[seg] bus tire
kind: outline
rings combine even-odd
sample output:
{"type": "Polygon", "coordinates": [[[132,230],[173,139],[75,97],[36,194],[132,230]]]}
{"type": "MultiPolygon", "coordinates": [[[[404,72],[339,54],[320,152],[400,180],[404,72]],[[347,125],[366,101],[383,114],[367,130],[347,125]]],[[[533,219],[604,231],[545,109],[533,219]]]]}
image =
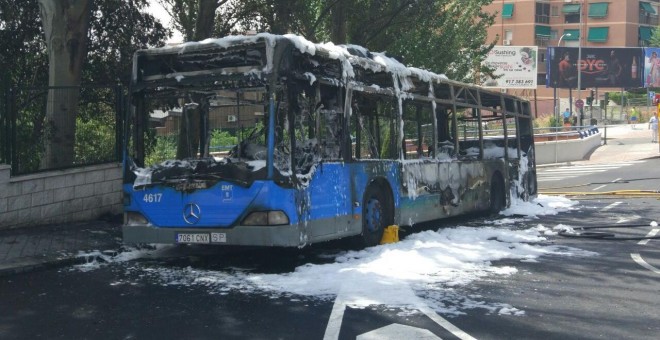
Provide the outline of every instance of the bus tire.
{"type": "Polygon", "coordinates": [[[492,214],[496,214],[503,210],[506,206],[506,196],[504,182],[503,177],[498,173],[494,173],[491,180],[490,197],[490,203],[489,212],[492,214]]]}
{"type": "Polygon", "coordinates": [[[379,244],[382,238],[385,228],[393,223],[393,207],[391,195],[384,188],[380,188],[372,184],[365,191],[363,200],[362,219],[362,232],[360,240],[361,246],[366,247],[374,246],[379,244]]]}

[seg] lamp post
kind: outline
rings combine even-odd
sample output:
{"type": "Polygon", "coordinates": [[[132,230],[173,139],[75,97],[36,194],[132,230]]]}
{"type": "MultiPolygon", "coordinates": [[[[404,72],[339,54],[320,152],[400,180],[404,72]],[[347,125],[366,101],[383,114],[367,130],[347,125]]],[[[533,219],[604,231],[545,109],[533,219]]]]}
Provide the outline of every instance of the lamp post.
{"type": "MultiPolygon", "coordinates": [[[[584,1],[580,0],[579,15],[578,38],[578,52],[577,69],[578,73],[577,78],[577,82],[578,100],[581,100],[581,65],[582,61],[581,58],[582,36],[583,38],[582,29],[582,22],[583,2],[584,1]]],[[[583,124],[583,109],[581,108],[579,109],[580,115],[580,126],[584,125],[583,124]]]]}

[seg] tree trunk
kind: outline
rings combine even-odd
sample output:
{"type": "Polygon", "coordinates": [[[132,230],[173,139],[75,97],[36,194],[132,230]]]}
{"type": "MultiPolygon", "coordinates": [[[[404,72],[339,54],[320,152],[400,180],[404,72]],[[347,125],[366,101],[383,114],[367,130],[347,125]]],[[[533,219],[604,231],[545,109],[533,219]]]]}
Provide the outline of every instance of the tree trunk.
{"type": "MultiPolygon", "coordinates": [[[[205,146],[200,144],[201,126],[201,115],[209,113],[203,111],[201,103],[205,100],[201,95],[191,94],[191,97],[197,105],[184,105],[182,111],[182,116],[180,120],[178,142],[176,159],[194,158],[199,154],[203,156],[205,146]]],[[[217,0],[198,0],[197,13],[197,19],[195,25],[194,40],[198,41],[210,38],[213,33],[215,21],[215,12],[219,5],[217,0]]]]}
{"type": "Polygon", "coordinates": [[[46,39],[49,59],[49,86],[59,88],[49,90],[44,137],[45,152],[42,158],[41,168],[45,169],[65,167],[73,164],[74,158],[75,127],[79,96],[79,87],[81,79],[81,69],[86,56],[87,35],[90,17],[90,0],[39,0],[41,16],[46,39]]]}
{"type": "Polygon", "coordinates": [[[195,31],[194,40],[198,41],[201,40],[206,39],[211,37],[213,33],[215,20],[215,12],[219,5],[217,0],[199,0],[198,4],[198,8],[197,19],[195,25],[195,31]]]}
{"type": "Polygon", "coordinates": [[[345,8],[346,4],[344,0],[338,0],[332,9],[331,26],[331,41],[335,44],[345,44],[347,41],[347,30],[346,15],[345,8]]]}

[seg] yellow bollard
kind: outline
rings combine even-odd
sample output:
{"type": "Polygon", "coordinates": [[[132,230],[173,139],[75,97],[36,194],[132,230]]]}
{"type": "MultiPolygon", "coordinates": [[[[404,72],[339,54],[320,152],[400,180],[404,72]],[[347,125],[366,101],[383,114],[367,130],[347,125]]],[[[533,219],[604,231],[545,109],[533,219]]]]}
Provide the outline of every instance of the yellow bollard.
{"type": "Polygon", "coordinates": [[[385,228],[384,231],[380,244],[385,244],[398,242],[399,240],[398,232],[399,230],[399,226],[395,225],[390,225],[385,228]]]}

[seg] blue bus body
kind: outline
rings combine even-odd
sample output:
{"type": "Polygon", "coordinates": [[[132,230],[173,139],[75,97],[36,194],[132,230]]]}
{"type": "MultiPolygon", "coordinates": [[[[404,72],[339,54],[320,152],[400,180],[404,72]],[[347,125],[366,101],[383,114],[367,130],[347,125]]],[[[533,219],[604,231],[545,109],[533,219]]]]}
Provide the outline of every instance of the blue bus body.
{"type": "Polygon", "coordinates": [[[359,53],[328,57],[331,53],[301,38],[264,35],[248,38],[234,37],[222,39],[210,46],[201,43],[181,47],[139,51],[135,58],[131,113],[124,172],[124,241],[130,243],[205,244],[300,247],[313,243],[354,236],[360,237],[365,246],[377,244],[385,227],[390,224],[409,225],[455,216],[505,208],[513,198],[534,196],[536,189],[531,122],[529,103],[517,98],[450,81],[436,75],[427,80],[419,77],[429,75],[418,71],[411,76],[420,92],[404,94],[396,74],[359,53]],[[172,102],[169,93],[181,99],[173,105],[182,107],[178,129],[201,130],[187,159],[147,164],[149,138],[155,138],[156,144],[176,138],[150,135],[146,116],[151,112],[147,101],[160,95],[159,100],[172,102]],[[261,119],[248,137],[243,137],[228,154],[217,157],[209,152],[212,113],[241,115],[258,109],[255,115],[261,119]],[[501,130],[497,137],[485,138],[482,121],[489,109],[501,130]],[[245,60],[261,65],[252,72],[248,66],[219,67],[217,60],[223,57],[234,63],[238,54],[245,60]],[[459,105],[464,105],[476,128],[471,134],[459,128],[459,105]],[[353,80],[368,69],[374,82],[393,81],[391,88],[375,85],[365,89],[365,83],[353,80]],[[197,60],[194,64],[179,61],[209,55],[204,64],[213,64],[205,70],[197,60]],[[195,96],[203,99],[188,104],[181,102],[195,96]],[[164,69],[165,64],[172,68],[181,67],[176,72],[164,69]],[[238,85],[256,91],[235,90],[238,85]],[[452,98],[433,97],[444,93],[452,98]],[[428,89],[419,85],[425,82],[429,84],[428,89]],[[294,51],[296,57],[285,57],[294,51]]]}

